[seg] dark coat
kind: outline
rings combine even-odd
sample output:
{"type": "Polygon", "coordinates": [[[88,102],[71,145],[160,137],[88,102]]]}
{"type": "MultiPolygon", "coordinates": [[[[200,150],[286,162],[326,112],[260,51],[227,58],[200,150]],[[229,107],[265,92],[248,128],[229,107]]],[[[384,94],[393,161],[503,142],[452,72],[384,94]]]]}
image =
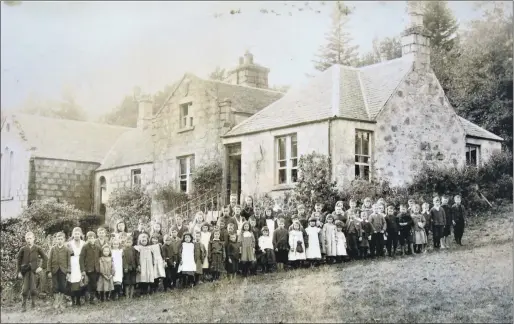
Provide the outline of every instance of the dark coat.
{"type": "Polygon", "coordinates": [[[246,206],[246,207],[242,209],[241,214],[246,220],[247,221],[248,221],[250,217],[255,215],[254,211],[255,210],[251,207],[246,206]]]}
{"type": "Polygon", "coordinates": [[[123,270],[129,272],[137,270],[137,269],[139,265],[139,253],[133,246],[131,247],[125,247],[123,250],[122,258],[123,270]]]}
{"type": "Polygon", "coordinates": [[[440,207],[438,212],[433,206],[430,212],[430,224],[433,226],[445,226],[446,224],[446,216],[444,208],[440,207]]]}
{"type": "Polygon", "coordinates": [[[272,239],[273,245],[275,249],[284,250],[289,250],[289,241],[288,232],[284,227],[283,229],[279,228],[273,232],[273,237],[272,239]]]}
{"type": "Polygon", "coordinates": [[[452,221],[453,221],[451,208],[449,205],[445,204],[446,205],[441,205],[441,208],[444,209],[445,217],[446,222],[445,223],[446,226],[452,226],[452,221]]]}
{"type": "Polygon", "coordinates": [[[465,209],[461,204],[459,205],[454,204],[451,209],[452,218],[455,222],[457,224],[464,224],[467,216],[467,213],[465,209]]]}
{"type": "Polygon", "coordinates": [[[387,228],[387,232],[398,232],[400,228],[399,223],[399,218],[394,214],[392,215],[386,215],[385,218],[387,228]]]}
{"type": "Polygon", "coordinates": [[[57,246],[55,246],[50,249],[48,260],[47,271],[53,274],[57,273],[59,269],[64,273],[71,273],[71,257],[72,253],[70,249],[64,245],[60,248],[57,246]]]}
{"type": "Polygon", "coordinates": [[[178,238],[175,240],[172,239],[172,243],[169,245],[164,244],[162,247],[162,256],[164,260],[168,265],[172,267],[173,263],[178,264],[179,262],[179,251],[182,241],[178,238]]]}
{"type": "Polygon", "coordinates": [[[414,223],[412,218],[410,214],[408,213],[399,213],[398,216],[398,221],[400,229],[400,232],[406,234],[411,232],[414,223]],[[406,224],[402,226],[401,224],[406,224]]]}
{"type": "Polygon", "coordinates": [[[100,264],[99,260],[101,255],[101,250],[98,245],[86,243],[83,247],[79,257],[80,267],[85,273],[92,272],[100,272],[100,264]]]}
{"type": "Polygon", "coordinates": [[[48,261],[48,258],[41,247],[34,245],[30,248],[27,244],[19,250],[17,257],[17,273],[21,272],[22,266],[30,264],[31,270],[34,272],[39,266],[39,258],[43,259],[42,260],[42,264],[41,268],[46,269],[48,261]]]}

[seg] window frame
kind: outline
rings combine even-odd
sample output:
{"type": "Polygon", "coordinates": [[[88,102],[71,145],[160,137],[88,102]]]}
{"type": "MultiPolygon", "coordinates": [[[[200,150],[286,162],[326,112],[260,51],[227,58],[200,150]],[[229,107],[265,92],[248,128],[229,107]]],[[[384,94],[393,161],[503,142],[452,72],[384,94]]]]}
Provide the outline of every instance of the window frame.
{"type": "Polygon", "coordinates": [[[133,187],[142,185],[142,173],[140,168],[136,169],[132,169],[131,172],[131,186],[133,187]],[[140,182],[136,183],[135,179],[139,179],[139,181],[140,182]]]}
{"type": "Polygon", "coordinates": [[[281,135],[275,137],[275,184],[280,186],[281,185],[292,185],[298,183],[298,161],[299,157],[298,150],[298,137],[296,132],[291,134],[281,135]],[[284,144],[285,146],[285,156],[280,160],[280,144],[281,140],[285,140],[284,144]],[[280,174],[282,170],[285,170],[285,182],[280,183],[280,174]],[[292,143],[296,143],[296,156],[293,156],[292,143]],[[295,178],[293,175],[293,171],[297,172],[296,173],[295,178]],[[285,166],[280,164],[285,162],[285,166]]]}
{"type": "MultiPolygon", "coordinates": [[[[361,129],[355,129],[355,133],[354,140],[355,138],[354,153],[354,173],[355,179],[365,180],[371,182],[372,180],[372,165],[373,149],[372,151],[373,145],[373,131],[361,129]],[[368,177],[367,179],[361,176],[358,178],[355,171],[357,171],[358,166],[366,167],[368,167],[368,177]],[[366,155],[363,152],[364,145],[363,147],[362,135],[366,135],[364,134],[369,134],[368,141],[368,151],[366,155]],[[358,144],[357,139],[359,134],[361,134],[360,141],[361,145],[359,153],[357,147],[358,144]],[[367,158],[368,163],[359,161],[361,158],[367,158]]],[[[365,168],[362,169],[365,170],[365,168]]]]}
{"type": "Polygon", "coordinates": [[[191,109],[193,105],[191,101],[187,102],[186,102],[179,104],[180,112],[179,129],[185,129],[192,128],[194,125],[194,118],[192,113],[192,109],[191,109]],[[187,109],[187,114],[184,114],[184,109],[187,109]]]}
{"type": "Polygon", "coordinates": [[[178,169],[178,191],[188,194],[192,191],[192,176],[194,171],[195,165],[195,154],[191,155],[183,156],[177,158],[178,169]],[[185,160],[185,165],[186,169],[184,174],[183,172],[181,162],[181,161],[185,160]],[[185,182],[186,188],[185,192],[182,188],[182,183],[185,182]]]}
{"type": "Polygon", "coordinates": [[[471,167],[476,167],[476,168],[480,167],[481,163],[481,145],[474,144],[470,143],[466,143],[466,147],[465,155],[466,153],[465,160],[466,166],[471,167]],[[476,162],[473,166],[470,162],[471,160],[471,149],[472,149],[475,148],[476,150],[476,162]],[[469,155],[469,162],[468,159],[468,153],[469,155]]]}

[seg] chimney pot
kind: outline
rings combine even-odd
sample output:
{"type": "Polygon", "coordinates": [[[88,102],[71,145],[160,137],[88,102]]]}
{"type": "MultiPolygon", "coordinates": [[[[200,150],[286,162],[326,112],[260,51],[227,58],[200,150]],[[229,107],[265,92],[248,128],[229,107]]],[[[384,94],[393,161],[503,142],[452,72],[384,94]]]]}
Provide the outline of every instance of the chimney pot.
{"type": "Polygon", "coordinates": [[[137,128],[144,129],[148,128],[151,123],[151,121],[153,114],[153,101],[150,95],[146,94],[145,95],[141,95],[137,100],[138,104],[138,113],[137,128]]]}

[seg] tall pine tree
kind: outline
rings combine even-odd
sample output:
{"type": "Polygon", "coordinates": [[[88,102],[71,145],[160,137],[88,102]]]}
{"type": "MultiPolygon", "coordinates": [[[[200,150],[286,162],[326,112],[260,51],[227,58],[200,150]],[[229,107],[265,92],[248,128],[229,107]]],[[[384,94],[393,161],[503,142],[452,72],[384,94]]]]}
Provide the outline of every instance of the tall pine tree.
{"type": "Polygon", "coordinates": [[[424,17],[423,21],[425,29],[430,37],[431,57],[431,67],[438,78],[444,90],[449,90],[450,78],[447,67],[455,64],[459,54],[458,41],[457,35],[458,25],[454,16],[446,1],[428,1],[424,3],[424,17]]]}
{"type": "Polygon", "coordinates": [[[327,44],[320,47],[318,55],[317,54],[318,59],[313,61],[317,70],[324,71],[334,64],[338,64],[350,66],[356,65],[358,60],[357,45],[351,45],[352,39],[346,28],[351,12],[349,8],[341,1],[337,1],[332,16],[332,27],[325,37],[327,44]]]}

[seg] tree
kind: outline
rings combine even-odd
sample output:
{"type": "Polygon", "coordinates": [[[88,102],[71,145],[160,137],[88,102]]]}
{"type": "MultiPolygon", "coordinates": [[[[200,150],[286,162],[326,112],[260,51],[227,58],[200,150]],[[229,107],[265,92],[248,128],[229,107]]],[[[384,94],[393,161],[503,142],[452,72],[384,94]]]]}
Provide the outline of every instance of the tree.
{"type": "Polygon", "coordinates": [[[342,2],[338,1],[332,14],[332,30],[326,34],[326,38],[327,44],[319,48],[318,60],[314,60],[315,68],[320,71],[323,71],[335,64],[339,64],[343,65],[352,66],[356,65],[358,61],[357,45],[351,45],[352,39],[345,27],[348,22],[348,17],[351,12],[349,8],[345,6],[342,2]]]}
{"type": "Polygon", "coordinates": [[[430,37],[431,57],[431,67],[438,78],[445,92],[449,89],[449,77],[447,67],[454,65],[458,57],[458,40],[457,35],[458,25],[452,11],[448,8],[447,1],[428,1],[424,3],[423,22],[425,30],[430,37]]]}
{"type": "Polygon", "coordinates": [[[372,51],[365,54],[359,59],[357,66],[360,67],[377,63],[381,61],[382,55],[386,60],[390,60],[398,58],[402,56],[402,52],[401,43],[400,39],[396,37],[387,37],[379,41],[376,37],[373,41],[372,51]]]}
{"type": "Polygon", "coordinates": [[[458,59],[454,64],[446,66],[449,78],[447,95],[450,101],[460,115],[498,135],[505,139],[505,148],[512,151],[513,135],[513,90],[513,54],[512,50],[513,40],[513,22],[512,9],[506,13],[503,7],[496,6],[492,8],[487,8],[482,19],[471,21],[469,29],[462,34],[458,59]]]}
{"type": "Polygon", "coordinates": [[[121,103],[114,109],[110,112],[100,118],[100,122],[109,124],[130,127],[137,127],[138,109],[138,104],[131,95],[126,95],[123,99],[121,103]]]}
{"type": "Polygon", "coordinates": [[[209,74],[209,79],[213,80],[217,80],[222,81],[226,78],[226,71],[225,69],[221,69],[218,65],[215,70],[209,74]]]}
{"type": "Polygon", "coordinates": [[[62,98],[58,100],[45,100],[33,94],[29,96],[19,109],[19,111],[23,113],[47,117],[83,121],[87,120],[86,114],[83,108],[76,102],[75,97],[72,91],[68,89],[65,89],[62,94],[62,98]]]}

